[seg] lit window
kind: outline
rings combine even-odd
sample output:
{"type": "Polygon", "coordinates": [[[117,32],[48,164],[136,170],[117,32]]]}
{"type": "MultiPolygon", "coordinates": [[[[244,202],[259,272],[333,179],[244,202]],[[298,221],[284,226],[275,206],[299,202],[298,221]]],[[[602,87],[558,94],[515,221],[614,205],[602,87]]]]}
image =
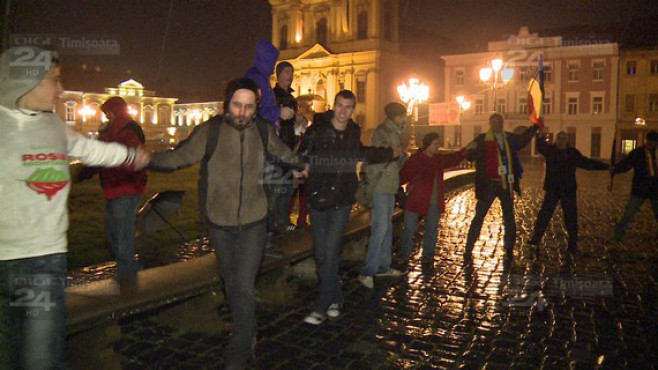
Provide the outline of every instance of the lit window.
{"type": "Polygon", "coordinates": [[[602,81],[603,79],[604,66],[604,62],[602,61],[594,61],[593,64],[593,80],[596,81],[602,81]]]}
{"type": "Polygon", "coordinates": [[[578,98],[576,97],[572,97],[568,98],[568,114],[570,115],[574,115],[578,113],[578,98]]]}
{"type": "Polygon", "coordinates": [[[636,74],[637,72],[637,62],[635,61],[627,61],[626,66],[626,71],[627,75],[632,76],[636,74]]]}
{"type": "Polygon", "coordinates": [[[596,96],[592,98],[592,113],[594,114],[598,114],[603,113],[603,97],[597,96],[596,96]]]}

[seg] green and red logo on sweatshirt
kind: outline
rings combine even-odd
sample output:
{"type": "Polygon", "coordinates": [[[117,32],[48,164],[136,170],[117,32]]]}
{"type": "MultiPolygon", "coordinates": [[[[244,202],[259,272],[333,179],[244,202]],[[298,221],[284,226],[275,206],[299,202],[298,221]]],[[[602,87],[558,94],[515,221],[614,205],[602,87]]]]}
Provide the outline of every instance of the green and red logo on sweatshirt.
{"type": "Polygon", "coordinates": [[[40,194],[45,194],[49,201],[60,191],[67,186],[70,181],[70,178],[67,172],[61,170],[57,170],[53,168],[41,168],[33,172],[25,182],[29,188],[40,194]]]}

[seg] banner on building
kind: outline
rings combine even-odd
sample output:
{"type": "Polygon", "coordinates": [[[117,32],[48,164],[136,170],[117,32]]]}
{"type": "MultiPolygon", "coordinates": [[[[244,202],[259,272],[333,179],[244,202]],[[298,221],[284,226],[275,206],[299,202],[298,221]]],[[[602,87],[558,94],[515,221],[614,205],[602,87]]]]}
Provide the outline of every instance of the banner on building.
{"type": "Polygon", "coordinates": [[[459,103],[455,102],[449,102],[447,103],[437,103],[429,104],[429,119],[428,121],[429,125],[460,125],[459,103]]]}

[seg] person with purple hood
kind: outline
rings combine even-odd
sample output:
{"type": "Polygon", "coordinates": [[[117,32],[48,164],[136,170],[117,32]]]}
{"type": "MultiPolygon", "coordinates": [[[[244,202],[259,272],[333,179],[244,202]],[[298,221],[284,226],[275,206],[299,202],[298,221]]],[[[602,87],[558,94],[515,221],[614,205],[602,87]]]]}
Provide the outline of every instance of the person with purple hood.
{"type": "Polygon", "coordinates": [[[279,56],[279,52],[273,44],[266,40],[260,40],[256,45],[254,63],[252,67],[246,72],[245,77],[250,79],[257,83],[261,92],[261,100],[259,114],[276,127],[276,122],[280,119],[287,120],[293,117],[294,112],[291,108],[285,107],[278,108],[274,93],[270,83],[270,77],[273,73],[276,62],[279,56]]]}
{"type": "MultiPolygon", "coordinates": [[[[275,94],[270,84],[270,77],[273,73],[276,62],[279,56],[279,52],[273,44],[266,40],[259,40],[256,46],[253,66],[246,72],[245,77],[250,79],[257,83],[259,87],[261,95],[261,102],[259,110],[259,115],[266,120],[273,124],[277,131],[278,136],[279,121],[292,119],[295,113],[292,108],[277,105],[275,94]]],[[[280,196],[287,181],[293,181],[286,174],[287,170],[268,162],[265,171],[264,183],[268,198],[269,207],[268,216],[268,236],[266,246],[267,254],[276,257],[282,257],[281,252],[272,250],[271,238],[277,231],[277,224],[281,223],[280,220],[275,220],[275,214],[274,209],[275,205],[282,202],[277,200],[280,196]]]]}

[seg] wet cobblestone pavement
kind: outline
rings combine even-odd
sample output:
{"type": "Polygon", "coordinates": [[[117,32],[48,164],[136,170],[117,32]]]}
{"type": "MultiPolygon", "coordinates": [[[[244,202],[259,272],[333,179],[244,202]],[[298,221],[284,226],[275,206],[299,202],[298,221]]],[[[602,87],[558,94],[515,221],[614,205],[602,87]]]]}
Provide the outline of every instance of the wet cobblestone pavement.
{"type": "MultiPolygon", "coordinates": [[[[559,208],[538,251],[532,251],[526,246],[543,196],[540,165],[530,166],[522,183],[524,195],[516,200],[518,235],[513,261],[505,260],[502,245],[502,219],[497,201],[484,223],[480,240],[475,246],[472,265],[463,265],[463,247],[475,204],[473,188],[453,193],[441,221],[436,255],[433,265],[422,265],[418,253],[407,266],[407,274],[400,280],[377,281],[374,290],[365,289],[357,280],[360,263],[345,263],[342,270],[346,302],[341,316],[316,328],[301,322],[311,308],[317,295],[315,281],[294,278],[290,283],[295,288],[293,298],[284,305],[262,304],[258,306],[259,331],[255,362],[249,366],[256,369],[385,369],[484,368],[491,369],[560,368],[651,369],[658,363],[658,285],[658,258],[655,221],[647,203],[632,223],[624,245],[613,247],[605,245],[628,197],[630,177],[617,178],[613,194],[605,190],[608,180],[607,173],[579,172],[580,241],[578,254],[571,256],[566,253],[566,236],[559,208]]],[[[214,369],[221,366],[223,349],[227,343],[227,333],[211,334],[186,332],[163,325],[151,316],[134,318],[122,323],[123,338],[118,346],[126,369],[214,369]]],[[[219,313],[228,321],[228,315],[224,306],[219,313]]]]}

